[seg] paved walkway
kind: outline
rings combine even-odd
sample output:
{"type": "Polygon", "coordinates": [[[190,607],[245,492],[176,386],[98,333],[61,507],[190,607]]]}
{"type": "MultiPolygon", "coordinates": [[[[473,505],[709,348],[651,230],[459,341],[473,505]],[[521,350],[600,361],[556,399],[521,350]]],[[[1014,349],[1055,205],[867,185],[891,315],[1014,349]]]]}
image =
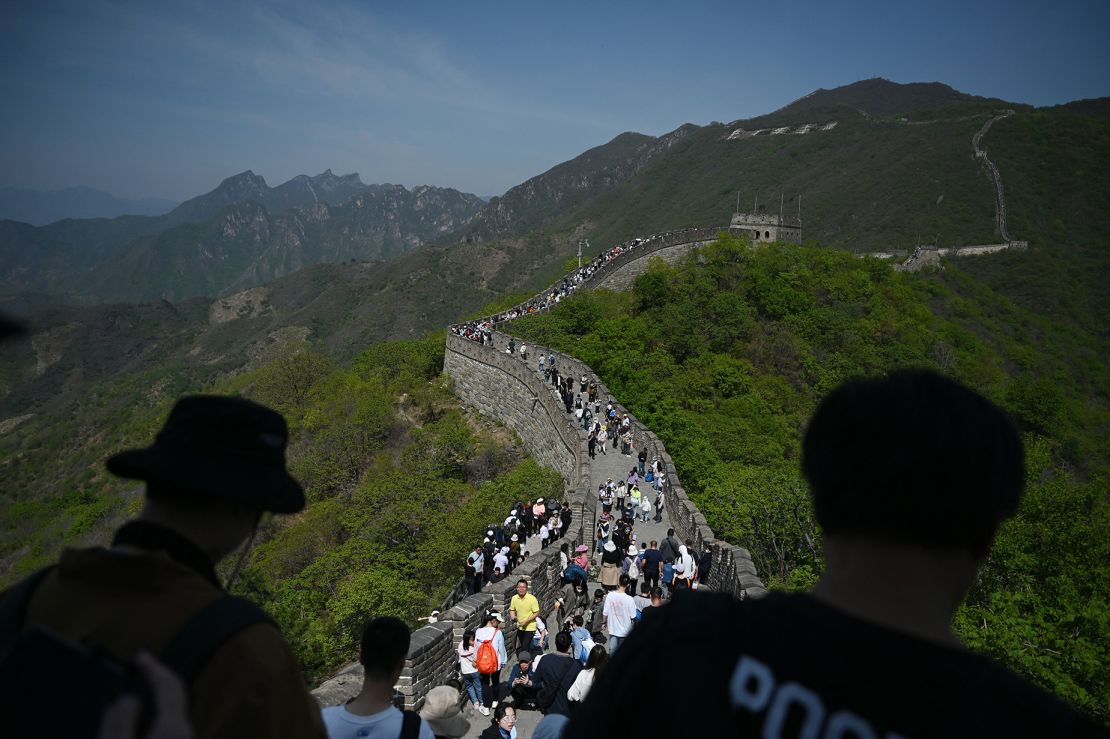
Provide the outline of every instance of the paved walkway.
{"type": "MultiPolygon", "coordinates": [[[[591,472],[594,489],[591,494],[596,495],[597,485],[606,481],[610,476],[615,481],[626,479],[630,471],[637,466],[636,448],[632,456],[621,455],[619,448],[613,449],[611,439],[604,455],[598,452],[591,463],[591,472]]],[[[654,522],[654,507],[649,521],[645,523],[637,519],[633,529],[638,547],[640,542],[660,541],[665,537],[670,524],[665,510],[660,523],[654,522]]],[[[518,711],[517,731],[519,739],[528,739],[542,717],[540,712],[532,710],[518,711]]],[[[464,716],[471,722],[471,729],[466,735],[467,739],[476,739],[484,729],[490,725],[491,717],[484,716],[477,712],[468,704],[464,709],[464,716]]],[[[553,603],[541,603],[542,617],[549,630],[549,651],[554,650],[554,638],[559,628],[553,616],[553,603]]],[[[506,681],[516,658],[515,644],[510,644],[507,638],[506,647],[510,661],[502,673],[502,681],[506,681]]],[[[539,536],[534,535],[528,538],[524,549],[534,554],[541,550],[539,536]]],[[[654,504],[655,494],[650,483],[639,482],[640,491],[649,491],[650,498],[654,504]]],[[[600,583],[590,582],[588,588],[591,595],[596,588],[601,587],[600,583]]],[[[548,383],[549,392],[556,396],[554,387],[548,383]]],[[[558,548],[563,540],[557,540],[552,546],[558,548]]],[[[596,526],[596,520],[588,525],[596,526]]],[[[600,514],[600,503],[596,508],[600,514]]],[[[600,556],[596,560],[600,565],[600,556]]]]}

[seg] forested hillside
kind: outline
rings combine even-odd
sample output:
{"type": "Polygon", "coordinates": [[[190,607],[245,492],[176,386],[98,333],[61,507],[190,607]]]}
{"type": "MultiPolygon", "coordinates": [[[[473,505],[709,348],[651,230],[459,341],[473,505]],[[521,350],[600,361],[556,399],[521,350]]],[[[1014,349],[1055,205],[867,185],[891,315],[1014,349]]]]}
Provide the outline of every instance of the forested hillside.
{"type": "Polygon", "coordinates": [[[844,379],[912,366],[932,367],[973,386],[1006,408],[1021,426],[1028,450],[1028,491],[1018,516],[1005,526],[977,585],[958,617],[957,630],[972,648],[996,656],[1069,701],[1106,719],[1110,696],[1110,509],[1105,493],[1110,476],[1110,382],[1105,347],[1096,337],[1058,326],[1019,307],[956,270],[921,276],[899,274],[885,263],[832,250],[779,244],[754,251],[746,244],[726,236],[672,268],[658,259],[630,293],[578,293],[551,314],[517,320],[510,331],[526,340],[570,352],[593,367],[622,401],[665,441],[689,493],[720,537],[749,548],[764,579],[776,588],[805,588],[822,570],[818,531],[798,465],[801,433],[818,400],[844,379]]]}
{"type": "MultiPolygon", "coordinates": [[[[461,576],[463,559],[485,525],[501,518],[515,499],[562,493],[560,476],[528,459],[511,433],[480,421],[460,407],[441,374],[444,340],[435,337],[417,341],[376,343],[344,367],[305,346],[287,351],[270,363],[208,389],[220,393],[240,393],[280,410],[290,424],[289,468],[305,487],[309,507],[296,516],[267,519],[235,590],[259,602],[278,621],[310,678],[316,680],[357,653],[358,635],[368,613],[396,615],[410,621],[436,607],[461,576]]],[[[10,476],[26,485],[19,496],[6,495],[0,510],[0,587],[54,560],[62,546],[107,542],[113,528],[141,505],[141,487],[109,476],[102,461],[117,449],[149,444],[177,395],[202,388],[181,385],[152,406],[134,405],[122,409],[112,422],[86,431],[94,438],[64,440],[59,448],[26,450],[4,460],[10,476]],[[51,480],[48,486],[34,487],[43,478],[51,480]]]]}

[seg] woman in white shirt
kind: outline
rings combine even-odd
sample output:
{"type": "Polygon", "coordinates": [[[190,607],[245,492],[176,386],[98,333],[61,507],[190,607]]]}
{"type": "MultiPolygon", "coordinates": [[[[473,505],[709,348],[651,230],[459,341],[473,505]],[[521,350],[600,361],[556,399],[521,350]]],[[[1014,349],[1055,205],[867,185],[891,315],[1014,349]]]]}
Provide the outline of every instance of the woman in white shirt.
{"type": "Polygon", "coordinates": [[[585,668],[580,671],[573,684],[568,691],[568,700],[580,702],[584,701],[598,673],[607,661],[608,653],[605,647],[599,644],[590,651],[585,668]]]}
{"type": "MultiPolygon", "coordinates": [[[[504,636],[500,629],[500,625],[503,620],[500,611],[492,611],[487,614],[486,625],[478,629],[475,634],[476,650],[480,649],[483,642],[491,641],[497,656],[497,670],[489,674],[480,673],[480,679],[482,686],[482,705],[479,709],[480,713],[488,716],[493,701],[498,695],[500,684],[500,672],[508,660],[505,647],[504,636]]],[[[477,660],[477,650],[475,659],[477,660]]]]}
{"type": "Polygon", "coordinates": [[[468,695],[476,711],[480,711],[482,704],[482,688],[480,676],[475,665],[477,650],[477,645],[474,631],[467,629],[464,634],[457,651],[460,671],[468,695]]]}

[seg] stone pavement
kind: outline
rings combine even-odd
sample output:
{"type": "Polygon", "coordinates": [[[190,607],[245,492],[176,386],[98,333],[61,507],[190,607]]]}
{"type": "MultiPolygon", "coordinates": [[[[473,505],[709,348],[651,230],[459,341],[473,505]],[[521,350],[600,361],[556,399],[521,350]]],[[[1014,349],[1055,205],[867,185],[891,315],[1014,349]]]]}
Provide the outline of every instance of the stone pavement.
{"type": "MultiPolygon", "coordinates": [[[[598,451],[591,463],[592,477],[596,495],[596,486],[611,477],[615,481],[626,479],[630,471],[637,466],[637,449],[633,449],[634,454],[630,456],[621,455],[618,447],[614,449],[610,440],[605,455],[598,451]]],[[[669,524],[665,510],[660,523],[654,522],[654,507],[647,524],[637,519],[633,529],[638,546],[640,542],[661,541],[666,535],[669,524]]],[[[517,731],[518,739],[528,739],[542,717],[540,712],[533,710],[518,711],[517,731]]],[[[471,729],[465,736],[469,739],[476,739],[484,729],[490,725],[491,719],[475,711],[468,703],[463,712],[471,724],[471,729]]],[[[553,616],[553,603],[541,603],[542,618],[549,631],[549,651],[554,650],[554,638],[559,628],[553,616]]],[[[502,681],[506,681],[516,658],[515,644],[510,644],[507,638],[506,648],[510,661],[502,673],[502,681]]],[[[529,537],[523,549],[535,554],[540,550],[540,541],[537,535],[529,537]]],[[[646,483],[641,480],[638,487],[647,493],[654,504],[655,493],[650,483],[646,483]]],[[[595,582],[589,582],[588,589],[590,593],[602,586],[595,582]]],[[[558,547],[563,541],[557,540],[548,547],[558,547]]],[[[595,555],[596,562],[600,565],[600,557],[595,555]]],[[[555,388],[549,385],[553,394],[555,388]]],[[[596,521],[589,524],[596,527],[596,521]]],[[[597,508],[600,514],[600,503],[597,508]]]]}

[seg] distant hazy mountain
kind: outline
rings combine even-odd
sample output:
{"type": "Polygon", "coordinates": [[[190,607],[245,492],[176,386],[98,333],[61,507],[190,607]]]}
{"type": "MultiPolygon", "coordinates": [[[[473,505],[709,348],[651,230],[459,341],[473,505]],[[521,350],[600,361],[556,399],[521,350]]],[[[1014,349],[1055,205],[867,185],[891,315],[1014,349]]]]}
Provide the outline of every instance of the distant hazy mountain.
{"type": "Polygon", "coordinates": [[[328,171],[314,177],[300,175],[273,189],[250,171],[225,179],[215,190],[190,200],[164,216],[60,221],[40,228],[14,221],[0,221],[0,298],[34,292],[83,303],[165,299],[177,300],[200,295],[213,296],[267,282],[302,267],[321,262],[369,261],[393,258],[463,227],[484,204],[478,197],[450,189],[422,186],[409,190],[399,185],[365,185],[356,174],[337,176],[328,171]]]}
{"type": "Polygon", "coordinates": [[[320,203],[335,205],[345,202],[355,195],[369,189],[391,186],[365,185],[357,173],[337,176],[329,169],[316,176],[299,175],[274,188],[269,187],[264,178],[249,170],[227,178],[215,190],[186,201],[169,213],[168,220],[171,225],[189,222],[204,222],[229,205],[246,202],[257,202],[273,215],[292,207],[320,203]]]}
{"type": "Polygon", "coordinates": [[[137,199],[121,198],[100,190],[87,187],[72,187],[49,192],[3,186],[0,190],[0,220],[8,219],[40,226],[64,219],[114,218],[123,215],[163,215],[178,205],[173,201],[152,197],[137,199]]]}

